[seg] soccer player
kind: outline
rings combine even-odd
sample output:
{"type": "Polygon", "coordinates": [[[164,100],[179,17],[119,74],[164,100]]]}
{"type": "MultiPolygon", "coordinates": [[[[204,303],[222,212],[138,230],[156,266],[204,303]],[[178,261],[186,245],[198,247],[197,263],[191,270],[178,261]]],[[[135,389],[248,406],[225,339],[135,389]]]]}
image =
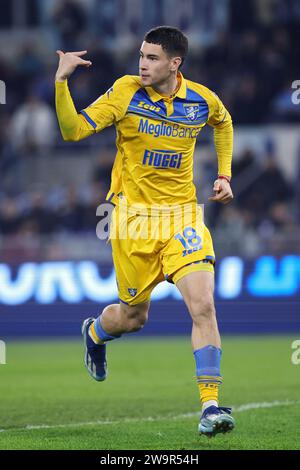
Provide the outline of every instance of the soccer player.
{"type": "Polygon", "coordinates": [[[98,318],[89,318],[84,321],[82,328],[85,344],[85,365],[91,376],[98,381],[104,381],[107,375],[106,362],[106,344],[126,333],[138,331],[147,321],[151,292],[156,285],[165,279],[175,284],[181,293],[192,319],[192,344],[196,366],[196,374],[202,408],[198,432],[209,437],[232,430],[235,424],[229,408],[220,407],[218,401],[218,390],[222,380],[220,369],[221,343],[217,324],[213,297],[215,256],[210,234],[206,226],[199,221],[199,210],[193,178],[193,156],[196,138],[206,123],[213,127],[215,147],[218,159],[218,174],[213,186],[214,196],[209,200],[224,203],[230,202],[233,197],[230,185],[233,136],[232,121],[230,115],[216,94],[204,86],[186,79],[179,70],[183,63],[188,49],[188,40],[181,31],[172,27],[162,26],[150,30],[145,36],[140,49],[139,76],[126,75],[115,81],[112,87],[88,107],[77,114],[66,82],[77,66],[90,67],[92,62],[83,58],[87,51],[67,52],[58,51],[59,63],[56,75],[56,110],[62,135],[65,141],[79,141],[113,124],[117,133],[117,152],[112,172],[111,187],[106,200],[115,204],[111,225],[116,235],[111,238],[113,260],[116,273],[120,303],[106,306],[98,318]],[[171,232],[169,238],[149,236],[145,239],[120,235],[119,217],[125,202],[130,211],[125,225],[132,230],[142,219],[129,209],[140,204],[152,213],[149,219],[157,219],[159,231],[166,215],[163,208],[159,216],[159,207],[193,207],[189,222],[178,230],[173,218],[168,226],[171,232]],[[158,208],[157,214],[153,208],[158,208]]]}

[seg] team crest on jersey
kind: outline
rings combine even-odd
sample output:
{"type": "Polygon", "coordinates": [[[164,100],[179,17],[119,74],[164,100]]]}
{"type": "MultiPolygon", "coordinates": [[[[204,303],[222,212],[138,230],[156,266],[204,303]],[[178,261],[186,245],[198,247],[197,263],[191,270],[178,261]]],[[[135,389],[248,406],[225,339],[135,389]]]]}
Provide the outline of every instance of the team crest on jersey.
{"type": "Polygon", "coordinates": [[[197,104],[184,104],[184,110],[186,115],[189,120],[193,121],[197,119],[199,111],[199,104],[195,103],[197,104]]]}
{"type": "Polygon", "coordinates": [[[130,294],[133,298],[137,293],[137,289],[135,288],[128,288],[129,295],[130,294]]]}

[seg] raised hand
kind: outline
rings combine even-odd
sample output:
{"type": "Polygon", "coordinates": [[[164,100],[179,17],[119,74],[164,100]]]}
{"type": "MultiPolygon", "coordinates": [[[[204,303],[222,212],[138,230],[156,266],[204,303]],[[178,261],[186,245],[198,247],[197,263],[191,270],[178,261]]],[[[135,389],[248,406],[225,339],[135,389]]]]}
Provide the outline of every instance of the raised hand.
{"type": "Polygon", "coordinates": [[[64,53],[61,49],[56,51],[59,57],[59,63],[55,78],[57,82],[58,81],[63,81],[67,79],[74,71],[78,66],[90,67],[92,64],[92,62],[87,60],[82,59],[81,56],[85,55],[87,52],[86,50],[82,51],[68,52],[64,53]]]}

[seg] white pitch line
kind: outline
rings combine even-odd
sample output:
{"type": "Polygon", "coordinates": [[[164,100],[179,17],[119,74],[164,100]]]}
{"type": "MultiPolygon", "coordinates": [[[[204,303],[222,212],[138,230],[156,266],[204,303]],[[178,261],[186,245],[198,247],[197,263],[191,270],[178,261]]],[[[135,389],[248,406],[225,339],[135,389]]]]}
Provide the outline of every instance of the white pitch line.
{"type": "MultiPolygon", "coordinates": [[[[26,425],[25,427],[15,428],[0,429],[0,432],[19,431],[25,431],[45,429],[51,429],[75,427],[116,424],[140,422],[153,422],[172,419],[173,420],[191,418],[200,416],[200,411],[196,412],[192,412],[175,415],[169,415],[155,417],[133,418],[125,418],[118,420],[99,420],[87,422],[71,423],[66,424],[48,425],[44,424],[38,425],[26,425]]],[[[255,409],[262,409],[283,406],[299,405],[300,401],[289,401],[291,400],[280,401],[276,400],[271,402],[250,403],[232,407],[232,411],[235,413],[243,412],[255,409]]]]}

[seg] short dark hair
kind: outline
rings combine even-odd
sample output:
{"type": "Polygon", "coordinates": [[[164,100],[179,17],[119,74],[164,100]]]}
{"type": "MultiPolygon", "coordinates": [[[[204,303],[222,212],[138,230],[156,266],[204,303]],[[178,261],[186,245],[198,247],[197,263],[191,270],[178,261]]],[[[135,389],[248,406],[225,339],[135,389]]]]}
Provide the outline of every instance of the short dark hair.
{"type": "Polygon", "coordinates": [[[182,62],[179,67],[181,67],[184,61],[188,51],[188,40],[186,36],[178,29],[174,27],[166,26],[159,26],[152,29],[146,33],[144,37],[144,41],[154,44],[161,45],[162,49],[171,57],[176,56],[181,56],[182,62]]]}

